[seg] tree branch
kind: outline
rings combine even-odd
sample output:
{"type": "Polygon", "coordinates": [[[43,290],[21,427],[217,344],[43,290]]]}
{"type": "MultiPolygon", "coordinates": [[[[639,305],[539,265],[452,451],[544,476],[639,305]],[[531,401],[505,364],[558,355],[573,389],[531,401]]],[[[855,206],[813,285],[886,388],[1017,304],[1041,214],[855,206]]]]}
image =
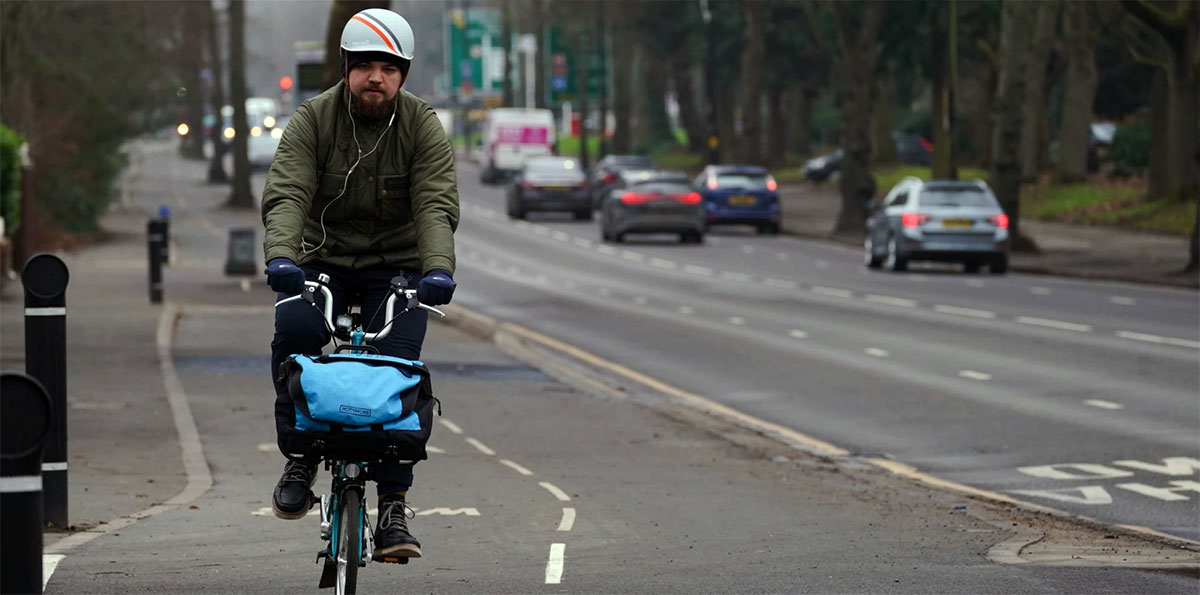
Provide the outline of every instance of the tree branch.
{"type": "Polygon", "coordinates": [[[1121,5],[1127,12],[1149,28],[1165,39],[1172,48],[1179,54],[1185,45],[1186,28],[1191,11],[1196,9],[1196,5],[1192,2],[1182,2],[1183,11],[1175,14],[1169,14],[1143,0],[1121,0],[1121,5]]]}

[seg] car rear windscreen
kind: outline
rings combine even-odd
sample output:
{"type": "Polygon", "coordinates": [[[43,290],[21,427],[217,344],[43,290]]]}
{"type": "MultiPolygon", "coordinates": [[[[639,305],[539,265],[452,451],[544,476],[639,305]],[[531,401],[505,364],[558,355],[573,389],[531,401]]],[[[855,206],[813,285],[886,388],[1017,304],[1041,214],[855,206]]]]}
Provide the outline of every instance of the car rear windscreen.
{"type": "Polygon", "coordinates": [[[921,192],[919,202],[921,206],[970,207],[992,207],[996,205],[988,194],[977,188],[958,188],[954,189],[926,189],[921,192]]]}
{"type": "Polygon", "coordinates": [[[767,178],[766,174],[745,173],[718,173],[717,178],[717,188],[725,189],[763,190],[767,189],[767,178]]]}
{"type": "Polygon", "coordinates": [[[690,184],[656,181],[649,181],[635,184],[625,190],[640,193],[656,193],[668,195],[688,194],[694,191],[690,184]]]}
{"type": "Polygon", "coordinates": [[[529,178],[577,179],[581,180],[585,177],[575,160],[535,160],[526,163],[525,176],[529,178]]]}

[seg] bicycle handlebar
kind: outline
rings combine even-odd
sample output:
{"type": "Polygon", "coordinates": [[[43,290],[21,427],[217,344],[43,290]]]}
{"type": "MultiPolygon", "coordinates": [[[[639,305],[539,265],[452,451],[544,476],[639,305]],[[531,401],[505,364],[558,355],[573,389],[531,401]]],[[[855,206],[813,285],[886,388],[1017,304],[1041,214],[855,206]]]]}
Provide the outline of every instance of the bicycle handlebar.
{"type": "MultiPolygon", "coordinates": [[[[390,287],[390,292],[385,304],[385,325],[381,330],[375,333],[364,333],[364,341],[369,342],[385,338],[390,332],[395,317],[417,308],[426,310],[444,318],[445,313],[436,308],[418,302],[417,290],[404,288],[394,280],[390,287]],[[398,315],[395,311],[395,304],[402,295],[406,303],[398,315]]],[[[276,302],[275,307],[294,300],[301,299],[316,307],[315,293],[318,289],[324,298],[323,315],[329,329],[334,329],[336,324],[334,318],[332,293],[327,285],[329,279],[328,275],[320,274],[317,281],[305,281],[305,289],[300,294],[286,298],[276,302]]]]}

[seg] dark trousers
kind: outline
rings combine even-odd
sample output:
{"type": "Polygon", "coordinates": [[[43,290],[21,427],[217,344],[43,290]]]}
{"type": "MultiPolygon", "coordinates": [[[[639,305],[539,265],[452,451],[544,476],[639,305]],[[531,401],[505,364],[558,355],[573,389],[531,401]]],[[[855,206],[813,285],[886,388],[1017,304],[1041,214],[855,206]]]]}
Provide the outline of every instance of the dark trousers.
{"type": "MultiPolygon", "coordinates": [[[[278,375],[279,365],[291,354],[319,355],[332,338],[324,320],[323,312],[301,300],[293,300],[276,308],[275,333],[272,343],[271,372],[276,391],[275,412],[277,428],[287,427],[294,422],[294,405],[278,375]]],[[[389,285],[392,278],[398,275],[404,276],[408,287],[415,288],[418,278],[414,272],[389,269],[352,270],[326,265],[314,264],[302,266],[307,280],[314,281],[321,272],[330,276],[328,285],[333,297],[333,316],[346,312],[351,298],[356,297],[361,307],[361,319],[366,333],[377,332],[385,325],[385,302],[389,294],[389,285]]],[[[418,361],[427,327],[428,317],[426,310],[414,310],[396,318],[388,335],[384,339],[371,342],[382,354],[418,361]]],[[[380,494],[407,490],[413,483],[412,464],[385,463],[375,467],[373,473],[380,494]]],[[[318,305],[323,306],[323,298],[317,293],[318,305]]],[[[277,294],[277,301],[290,296],[277,294]]]]}

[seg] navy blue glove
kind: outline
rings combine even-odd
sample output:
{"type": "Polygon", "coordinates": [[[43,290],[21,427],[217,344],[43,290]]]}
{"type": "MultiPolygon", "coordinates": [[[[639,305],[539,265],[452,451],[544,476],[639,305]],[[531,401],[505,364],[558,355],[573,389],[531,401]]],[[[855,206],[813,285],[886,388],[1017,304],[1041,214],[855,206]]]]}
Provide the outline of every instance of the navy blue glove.
{"type": "Polygon", "coordinates": [[[450,302],[456,285],[449,272],[441,269],[435,269],[426,274],[419,282],[417,292],[418,299],[421,303],[432,306],[444,305],[450,302]]]}
{"type": "Polygon", "coordinates": [[[299,295],[304,289],[305,275],[303,270],[290,259],[286,258],[274,258],[268,262],[266,271],[268,285],[275,291],[289,295],[299,295]]]}

